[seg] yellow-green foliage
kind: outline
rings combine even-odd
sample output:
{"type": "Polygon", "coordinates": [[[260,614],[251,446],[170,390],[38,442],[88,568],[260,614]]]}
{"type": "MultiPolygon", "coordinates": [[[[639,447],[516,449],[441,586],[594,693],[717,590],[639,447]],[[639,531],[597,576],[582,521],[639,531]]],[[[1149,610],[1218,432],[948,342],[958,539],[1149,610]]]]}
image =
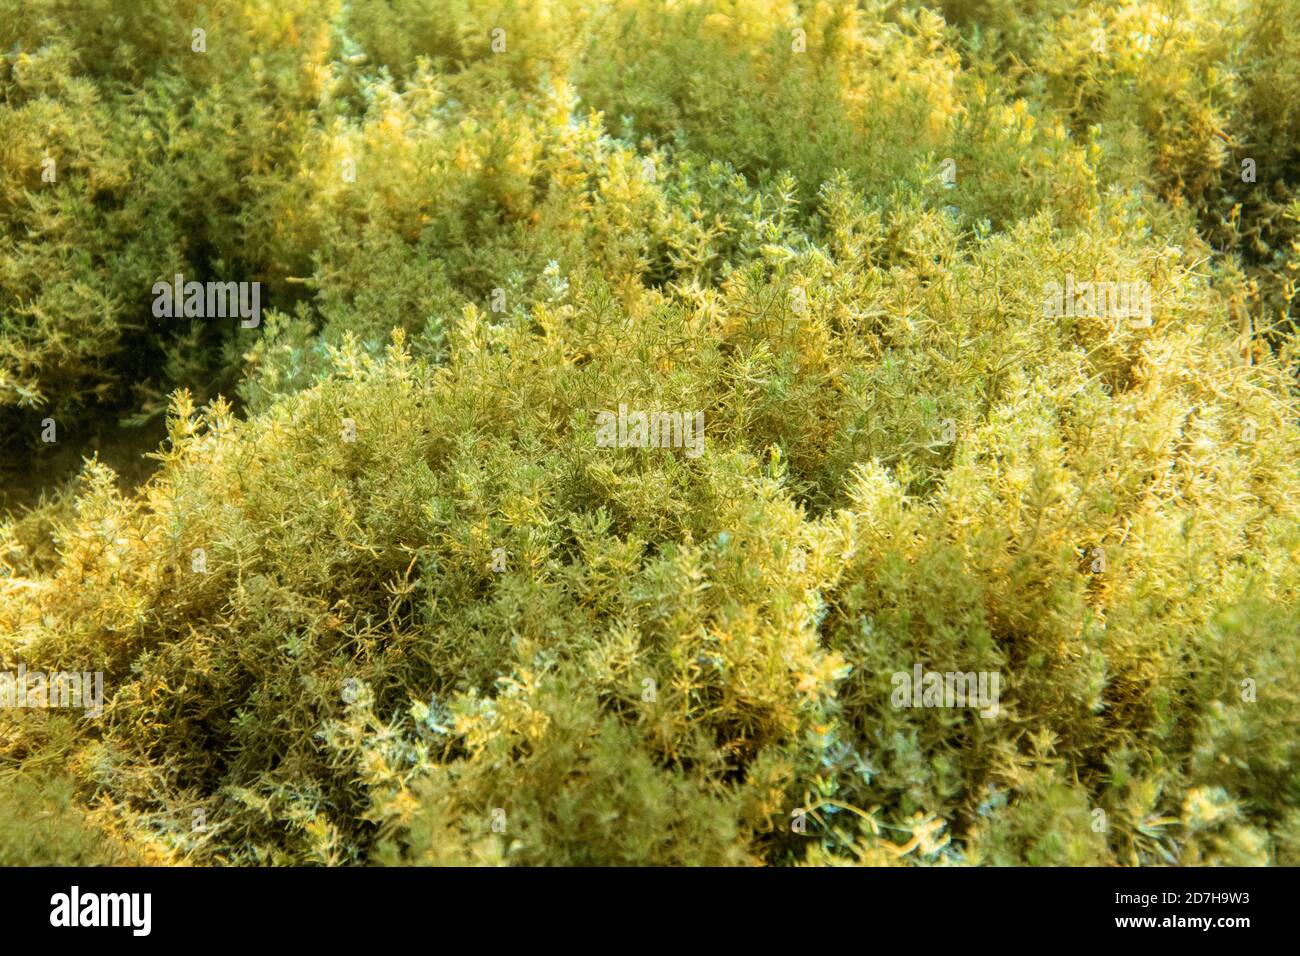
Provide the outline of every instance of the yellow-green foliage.
{"type": "Polygon", "coordinates": [[[7,0],[0,8],[0,259],[0,438],[15,460],[24,461],[47,414],[71,431],[92,407],[118,408],[142,418],[163,414],[168,390],[183,381],[207,394],[229,378],[239,352],[223,357],[237,328],[194,321],[161,321],[153,316],[151,286],[162,277],[277,279],[257,238],[266,228],[248,215],[276,169],[291,161],[320,95],[330,43],[327,8],[312,0],[211,4],[156,0],[129,3],[7,0]],[[191,52],[191,29],[204,29],[213,37],[206,53],[191,52]]]}
{"type": "Polygon", "coordinates": [[[74,483],[0,526],[0,670],[103,671],[103,717],[0,709],[0,806],[43,800],[53,822],[0,828],[0,860],[314,864],[1294,864],[1300,857],[1300,532],[1295,337],[1270,309],[1287,308],[1294,228],[1250,219],[1295,200],[1297,110],[1260,92],[1296,87],[1297,3],[898,4],[762,2],[312,3],[182,5],[46,4],[4,21],[4,163],[0,403],[73,409],[143,381],[134,414],[174,384],[156,474],[132,490],[92,458],[74,483]],[[148,314],[151,282],[179,270],[266,283],[267,320],[258,331],[164,328],[148,314]],[[704,451],[598,447],[597,414],[619,408],[703,412],[704,451]],[[914,667],[1001,675],[1000,712],[893,706],[892,679],[914,667]],[[1045,312],[1043,284],[1070,276],[1149,285],[1152,323],[1045,312]],[[1214,225],[1241,149],[1258,146],[1260,196],[1214,225]],[[104,24],[117,46],[60,28],[75,13],[104,24]],[[66,155],[56,188],[40,183],[42,149],[66,155]],[[209,55],[188,53],[190,26],[207,23],[209,55]],[[171,362],[158,377],[129,377],[149,355],[171,362]]]}

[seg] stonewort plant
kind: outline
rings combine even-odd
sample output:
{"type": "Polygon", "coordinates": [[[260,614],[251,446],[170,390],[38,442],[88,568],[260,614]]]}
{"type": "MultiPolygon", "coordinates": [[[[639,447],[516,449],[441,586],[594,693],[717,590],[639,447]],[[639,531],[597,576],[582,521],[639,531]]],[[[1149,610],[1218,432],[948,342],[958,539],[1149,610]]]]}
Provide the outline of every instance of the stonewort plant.
{"type": "Polygon", "coordinates": [[[0,706],[0,862],[276,865],[1118,865],[1300,863],[1300,486],[1293,297],[1297,230],[1298,2],[776,2],[225,0],[205,4],[0,0],[0,417],[8,475],[109,419],[166,428],[138,481],[119,475],[90,442],[79,471],[23,497],[0,522],[0,672],[103,675],[103,712],[0,706]],[[205,291],[257,289],[259,321],[154,303],[177,275],[205,291]],[[1067,303],[1079,287],[1141,299],[1141,312],[1067,303]],[[608,439],[640,414],[656,439],[608,439]],[[925,675],[947,676],[945,693],[926,698],[925,675]]]}

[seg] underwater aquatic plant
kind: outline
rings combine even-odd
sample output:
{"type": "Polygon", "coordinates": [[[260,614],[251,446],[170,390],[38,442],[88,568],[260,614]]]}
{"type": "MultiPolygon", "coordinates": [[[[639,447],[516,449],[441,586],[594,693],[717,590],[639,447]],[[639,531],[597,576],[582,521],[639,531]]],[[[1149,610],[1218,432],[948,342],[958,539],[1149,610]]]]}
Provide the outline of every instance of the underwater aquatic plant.
{"type": "Polygon", "coordinates": [[[130,5],[49,0],[0,17],[4,185],[0,185],[0,425],[17,468],[38,456],[44,418],[73,435],[98,413],[167,420],[152,475],[130,487],[93,455],[72,480],[0,523],[0,671],[103,675],[103,714],[91,718],[59,707],[0,707],[0,805],[39,801],[52,812],[30,827],[0,812],[0,858],[7,862],[1028,865],[1300,862],[1300,599],[1295,336],[1289,325],[1297,173],[1293,107],[1247,93],[1292,83],[1300,9],[1217,0],[1190,11],[1179,3],[965,4],[547,2],[503,5],[312,0],[130,5]],[[1254,197],[1216,226],[1240,149],[1259,144],[1254,197]],[[196,285],[195,312],[152,307],[177,274],[196,285]],[[63,27],[72,7],[101,16],[111,44],[63,27]],[[260,321],[243,327],[233,303],[242,282],[260,321]]]}

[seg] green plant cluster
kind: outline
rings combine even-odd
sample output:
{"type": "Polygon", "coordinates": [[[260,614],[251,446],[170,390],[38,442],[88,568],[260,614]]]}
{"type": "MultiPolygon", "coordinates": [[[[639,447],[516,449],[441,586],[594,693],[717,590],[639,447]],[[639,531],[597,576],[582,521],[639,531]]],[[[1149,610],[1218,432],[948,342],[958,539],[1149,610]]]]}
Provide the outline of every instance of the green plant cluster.
{"type": "Polygon", "coordinates": [[[103,671],[104,715],[0,707],[0,862],[622,865],[1300,864],[1300,453],[1292,295],[1300,214],[1299,2],[900,2],[316,0],[173,3],[5,0],[0,7],[0,418],[21,463],[47,414],[75,428],[103,406],[141,420],[166,409],[154,475],[132,488],[93,455],[75,479],[0,524],[0,671],[103,671]],[[262,327],[152,317],[149,288],[174,273],[264,283],[262,327]],[[705,450],[599,447],[596,415],[620,408],[703,412],[705,450]],[[1000,711],[893,705],[893,675],[914,668],[1001,675],[1000,711]],[[1067,277],[1147,283],[1152,322],[1044,311],[1044,283],[1067,277]]]}

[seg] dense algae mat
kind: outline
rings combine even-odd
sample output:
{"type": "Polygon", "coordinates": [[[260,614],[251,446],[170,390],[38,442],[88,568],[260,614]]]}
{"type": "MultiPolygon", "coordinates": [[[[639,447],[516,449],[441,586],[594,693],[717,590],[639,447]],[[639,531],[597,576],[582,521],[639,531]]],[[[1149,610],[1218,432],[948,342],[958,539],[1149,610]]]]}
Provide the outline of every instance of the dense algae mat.
{"type": "Polygon", "coordinates": [[[1014,3],[532,2],[261,0],[210,3],[4,0],[0,10],[0,419],[8,474],[36,460],[48,420],[68,442],[105,414],[168,425],[152,478],[129,490],[99,460],[0,527],[0,673],[102,673],[103,714],[47,706],[0,707],[0,862],[687,864],[1300,863],[1300,485],[1292,292],[1300,251],[1300,3],[1014,3]],[[156,316],[150,290],[173,276],[261,284],[263,321],[156,316]],[[907,683],[932,672],[990,676],[997,700],[960,706],[907,683]],[[677,430],[637,444],[636,412],[666,413],[677,430]]]}

